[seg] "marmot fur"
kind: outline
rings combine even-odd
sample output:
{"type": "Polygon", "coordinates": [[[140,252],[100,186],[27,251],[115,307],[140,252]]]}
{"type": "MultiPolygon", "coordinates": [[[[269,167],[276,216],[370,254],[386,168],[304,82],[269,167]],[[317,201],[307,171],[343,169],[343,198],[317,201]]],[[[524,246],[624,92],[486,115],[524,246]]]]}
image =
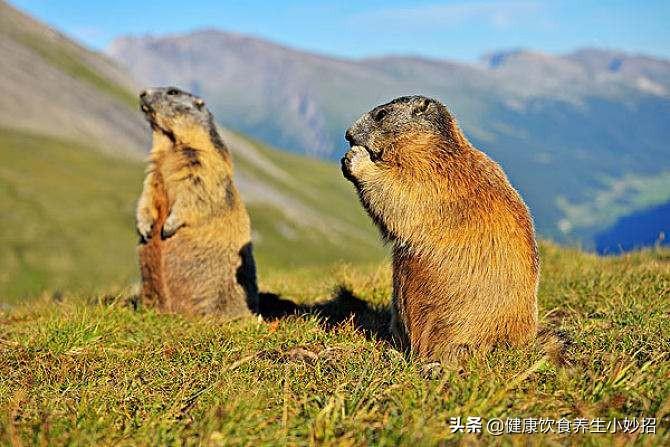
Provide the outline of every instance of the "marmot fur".
{"type": "Polygon", "coordinates": [[[144,90],[140,95],[141,107],[151,125],[153,132],[153,144],[143,190],[137,208],[137,227],[141,240],[138,250],[142,277],[142,301],[147,304],[156,304],[162,311],[195,314],[216,313],[234,317],[256,310],[258,298],[255,265],[251,247],[249,217],[233,181],[233,167],[230,153],[220,137],[213,120],[202,99],[173,87],[144,90]]]}
{"type": "Polygon", "coordinates": [[[469,351],[485,351],[496,344],[521,345],[533,339],[537,331],[537,291],[539,272],[539,261],[532,220],[523,201],[498,165],[470,144],[445,106],[436,100],[420,96],[398,98],[365,114],[347,130],[346,137],[351,147],[342,160],[342,172],[355,186],[364,207],[378,226],[384,238],[393,244],[393,314],[392,331],[402,345],[425,359],[452,361],[469,351]]]}

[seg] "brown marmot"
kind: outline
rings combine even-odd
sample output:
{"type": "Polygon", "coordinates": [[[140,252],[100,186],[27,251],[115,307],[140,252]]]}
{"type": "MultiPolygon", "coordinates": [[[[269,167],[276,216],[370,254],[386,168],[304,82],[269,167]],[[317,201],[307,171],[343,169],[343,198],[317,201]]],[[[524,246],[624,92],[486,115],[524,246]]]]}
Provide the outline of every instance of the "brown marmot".
{"type": "Polygon", "coordinates": [[[257,309],[258,297],[255,263],[252,253],[249,216],[234,184],[231,154],[219,135],[212,116],[202,99],[173,87],[148,89],[140,93],[140,104],[153,130],[153,144],[150,154],[150,161],[137,209],[137,227],[141,240],[138,248],[142,279],[142,302],[155,305],[163,311],[196,314],[215,313],[233,317],[246,314],[257,309]]]}
{"type": "Polygon", "coordinates": [[[470,144],[445,106],[436,100],[420,96],[399,97],[366,113],[348,129],[345,137],[352,146],[342,160],[342,172],[355,186],[363,205],[393,249],[393,297],[394,317],[391,329],[402,345],[425,359],[457,361],[463,353],[486,350],[497,344],[520,345],[535,338],[537,330],[537,291],[539,272],[539,261],[532,220],[528,210],[517,191],[512,187],[500,166],[470,144]]]}

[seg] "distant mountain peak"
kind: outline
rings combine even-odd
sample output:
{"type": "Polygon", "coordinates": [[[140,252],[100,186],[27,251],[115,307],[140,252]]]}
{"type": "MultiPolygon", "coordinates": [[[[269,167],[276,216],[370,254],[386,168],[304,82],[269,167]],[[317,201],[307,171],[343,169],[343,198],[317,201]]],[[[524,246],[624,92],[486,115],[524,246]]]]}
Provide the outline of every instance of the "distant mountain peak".
{"type": "Polygon", "coordinates": [[[490,68],[497,68],[507,63],[511,59],[518,57],[522,55],[527,55],[536,54],[531,51],[523,48],[512,48],[514,49],[501,50],[492,52],[486,54],[481,58],[486,65],[490,68]]]}

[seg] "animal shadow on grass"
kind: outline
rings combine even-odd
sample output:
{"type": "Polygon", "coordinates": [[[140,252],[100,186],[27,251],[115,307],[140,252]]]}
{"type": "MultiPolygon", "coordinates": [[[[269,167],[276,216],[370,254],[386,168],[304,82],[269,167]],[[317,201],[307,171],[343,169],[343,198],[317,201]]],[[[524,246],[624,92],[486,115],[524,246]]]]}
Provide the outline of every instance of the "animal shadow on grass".
{"type": "MultiPolygon", "coordinates": [[[[408,360],[412,358],[411,354],[402,348],[390,331],[391,310],[388,306],[376,308],[356,296],[347,286],[340,285],[329,300],[308,305],[296,303],[273,293],[263,292],[259,294],[259,312],[265,321],[274,321],[293,316],[315,315],[320,318],[321,323],[325,330],[331,330],[344,323],[351,321],[355,328],[363,333],[368,340],[380,341],[405,354],[408,360]]],[[[536,341],[528,346],[529,351],[540,350],[557,366],[568,366],[571,362],[566,358],[568,348],[572,343],[565,332],[556,328],[556,323],[541,327],[536,341]]],[[[473,352],[465,351],[462,357],[443,362],[431,361],[423,361],[420,373],[423,378],[434,379],[441,377],[446,369],[461,370],[473,352]]]]}
{"type": "Polygon", "coordinates": [[[267,321],[273,321],[292,316],[317,315],[323,326],[326,330],[331,330],[343,323],[351,321],[355,328],[363,333],[370,340],[386,342],[392,346],[396,346],[389,329],[391,314],[389,307],[375,308],[353,294],[349,288],[339,285],[329,300],[312,304],[299,304],[273,293],[261,292],[259,296],[259,313],[267,321]]]}

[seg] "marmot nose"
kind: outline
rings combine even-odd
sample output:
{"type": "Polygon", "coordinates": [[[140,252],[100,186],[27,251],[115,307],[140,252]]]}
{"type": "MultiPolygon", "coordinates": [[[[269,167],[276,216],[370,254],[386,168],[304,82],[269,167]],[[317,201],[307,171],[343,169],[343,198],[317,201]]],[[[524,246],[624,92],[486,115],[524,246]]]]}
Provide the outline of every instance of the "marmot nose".
{"type": "Polygon", "coordinates": [[[146,97],[148,93],[147,92],[146,90],[142,90],[139,94],[140,98],[142,98],[146,97]]]}
{"type": "Polygon", "coordinates": [[[346,132],[345,134],[345,138],[349,143],[350,145],[354,145],[354,136],[350,127],[346,132]]]}

